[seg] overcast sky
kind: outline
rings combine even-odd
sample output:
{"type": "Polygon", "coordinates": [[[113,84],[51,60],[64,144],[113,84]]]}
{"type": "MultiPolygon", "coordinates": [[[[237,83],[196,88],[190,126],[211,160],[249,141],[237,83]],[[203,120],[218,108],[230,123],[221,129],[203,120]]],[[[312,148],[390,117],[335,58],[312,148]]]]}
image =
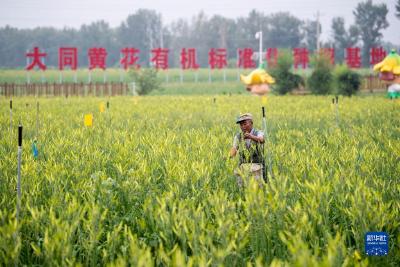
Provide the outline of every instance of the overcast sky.
{"type": "MultiPolygon", "coordinates": [[[[332,18],[338,16],[344,16],[347,28],[354,20],[352,12],[361,0],[304,0],[300,1],[278,0],[248,0],[244,1],[224,0],[139,0],[66,0],[62,1],[52,0],[0,0],[0,27],[7,25],[19,28],[33,28],[39,26],[52,26],[58,28],[69,27],[78,28],[83,24],[87,24],[102,19],[109,23],[111,27],[116,27],[130,14],[141,8],[153,9],[160,13],[165,23],[169,23],[179,18],[190,18],[201,11],[210,16],[216,14],[231,18],[236,18],[240,16],[247,16],[250,10],[256,9],[267,14],[282,11],[287,11],[301,19],[316,19],[316,13],[320,11],[320,20],[322,24],[322,39],[326,41],[331,34],[330,27],[332,18]]],[[[386,3],[389,10],[387,18],[390,25],[384,32],[384,40],[400,45],[400,20],[395,17],[395,6],[396,0],[374,0],[373,3],[386,3]]]]}

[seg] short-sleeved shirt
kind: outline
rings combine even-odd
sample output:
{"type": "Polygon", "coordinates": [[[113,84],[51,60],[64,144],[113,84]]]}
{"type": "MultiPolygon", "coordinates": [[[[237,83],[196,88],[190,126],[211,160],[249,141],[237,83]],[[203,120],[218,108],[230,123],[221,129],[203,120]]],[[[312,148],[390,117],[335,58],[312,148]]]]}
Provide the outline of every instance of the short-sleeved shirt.
{"type": "MultiPolygon", "coordinates": [[[[239,141],[241,132],[240,134],[240,132],[236,134],[233,141],[233,147],[237,149],[238,151],[239,147],[239,141]]],[[[250,133],[258,137],[264,137],[264,135],[263,131],[257,130],[254,128],[253,127],[250,133]]],[[[248,148],[252,145],[251,144],[252,140],[250,139],[244,139],[247,149],[248,148]]]]}

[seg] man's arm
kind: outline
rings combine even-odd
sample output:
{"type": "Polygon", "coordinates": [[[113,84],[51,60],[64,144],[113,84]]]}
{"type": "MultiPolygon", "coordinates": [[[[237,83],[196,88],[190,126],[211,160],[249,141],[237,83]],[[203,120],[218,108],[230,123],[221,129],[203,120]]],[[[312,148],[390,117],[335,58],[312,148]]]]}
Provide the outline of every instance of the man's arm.
{"type": "Polygon", "coordinates": [[[235,135],[230,153],[229,153],[231,158],[235,157],[239,148],[239,139],[238,135],[235,135]]]}
{"type": "Polygon", "coordinates": [[[232,147],[230,151],[230,156],[231,158],[236,156],[237,152],[237,149],[234,147],[232,147]]]}
{"type": "Polygon", "coordinates": [[[250,133],[245,133],[244,136],[245,139],[250,139],[256,142],[260,143],[264,143],[264,136],[262,135],[253,135],[250,133]]]}

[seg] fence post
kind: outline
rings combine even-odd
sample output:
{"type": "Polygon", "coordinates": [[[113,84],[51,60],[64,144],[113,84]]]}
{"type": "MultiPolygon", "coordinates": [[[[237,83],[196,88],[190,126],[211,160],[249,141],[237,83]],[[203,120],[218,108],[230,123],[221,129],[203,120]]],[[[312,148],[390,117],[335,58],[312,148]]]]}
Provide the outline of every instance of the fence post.
{"type": "Polygon", "coordinates": [[[100,91],[100,87],[99,89],[100,85],[98,81],[96,84],[95,94],[93,95],[96,96],[98,95],[98,91],[100,91]]]}
{"type": "Polygon", "coordinates": [[[369,88],[370,93],[373,93],[373,76],[370,74],[368,78],[369,88]]]}
{"type": "Polygon", "coordinates": [[[133,96],[136,95],[136,83],[134,82],[130,83],[132,84],[132,94],[133,96]]]}

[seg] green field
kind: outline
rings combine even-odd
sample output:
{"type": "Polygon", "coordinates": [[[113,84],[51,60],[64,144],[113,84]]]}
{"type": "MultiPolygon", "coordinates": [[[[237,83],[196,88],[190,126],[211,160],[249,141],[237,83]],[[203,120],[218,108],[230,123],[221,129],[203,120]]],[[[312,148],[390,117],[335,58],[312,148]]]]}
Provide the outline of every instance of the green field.
{"type": "MultiPolygon", "coordinates": [[[[60,82],[60,73],[64,82],[74,83],[76,75],[76,81],[85,83],[89,82],[89,75],[92,82],[104,82],[104,76],[107,82],[118,82],[122,81],[127,82],[131,82],[132,80],[128,72],[114,68],[110,68],[105,71],[97,69],[90,71],[87,69],[80,69],[76,71],[67,70],[61,71],[54,69],[49,69],[45,71],[35,70],[29,72],[22,69],[0,69],[0,83],[26,83],[29,77],[31,83],[39,83],[43,82],[56,83],[60,82]]],[[[219,69],[212,70],[205,68],[197,70],[183,70],[177,69],[159,70],[158,75],[159,79],[166,84],[171,83],[181,83],[181,75],[183,83],[194,82],[204,83],[213,82],[239,82],[239,74],[248,74],[252,69],[233,69],[217,70],[219,69]]],[[[309,76],[311,69],[300,69],[292,71],[304,77],[309,76]]],[[[371,69],[359,69],[356,71],[363,75],[375,74],[371,69]]]]}
{"type": "MultiPolygon", "coordinates": [[[[241,94],[245,93],[243,86],[240,82],[240,74],[247,74],[252,70],[232,69],[218,70],[200,69],[196,71],[190,70],[182,71],[179,69],[170,69],[168,70],[162,70],[158,71],[157,76],[161,83],[160,89],[152,91],[150,95],[208,95],[241,94]]],[[[90,81],[94,83],[113,82],[121,82],[128,83],[130,90],[132,87],[132,76],[127,72],[112,68],[105,71],[99,70],[93,70],[90,74],[90,81]]],[[[15,83],[19,84],[26,83],[28,72],[23,70],[0,69],[0,83],[15,83]]],[[[60,83],[60,71],[51,69],[44,72],[40,71],[31,71],[29,74],[31,83],[40,83],[44,82],[53,83],[60,83]]],[[[62,73],[62,83],[74,83],[76,74],[76,82],[86,84],[89,82],[89,71],[86,69],[80,69],[75,72],[67,70],[62,73]]],[[[306,79],[310,75],[311,69],[304,70],[300,69],[294,72],[306,79]]],[[[359,69],[358,72],[363,75],[375,74],[369,69],[359,69]]],[[[369,89],[382,89],[380,84],[375,87],[369,89]]],[[[367,89],[364,80],[361,89],[367,89]]],[[[361,93],[365,94],[366,91],[361,93]]]]}
{"type": "Polygon", "coordinates": [[[13,128],[10,132],[10,115],[8,99],[0,98],[0,265],[91,266],[246,266],[250,264],[260,266],[400,266],[400,260],[400,103],[376,96],[340,98],[337,118],[330,97],[304,96],[269,97],[266,108],[269,137],[267,144],[271,153],[273,176],[262,189],[255,182],[243,189],[238,188],[233,173],[238,161],[227,158],[234,134],[238,129],[234,118],[241,112],[250,111],[256,116],[255,127],[261,128],[260,99],[250,95],[215,96],[163,96],[96,98],[39,98],[40,106],[38,136],[39,158],[34,159],[31,146],[36,134],[36,100],[32,98],[14,98],[13,103],[13,128]],[[366,256],[364,252],[364,234],[370,231],[384,231],[390,235],[389,255],[380,257],[366,256]],[[20,221],[16,222],[17,122],[23,123],[22,190],[20,221]],[[94,114],[93,128],[83,127],[83,116],[88,113],[94,114]],[[103,113],[99,113],[99,104],[110,101],[110,109],[103,113]]]}

